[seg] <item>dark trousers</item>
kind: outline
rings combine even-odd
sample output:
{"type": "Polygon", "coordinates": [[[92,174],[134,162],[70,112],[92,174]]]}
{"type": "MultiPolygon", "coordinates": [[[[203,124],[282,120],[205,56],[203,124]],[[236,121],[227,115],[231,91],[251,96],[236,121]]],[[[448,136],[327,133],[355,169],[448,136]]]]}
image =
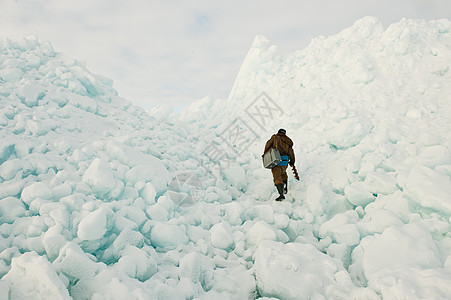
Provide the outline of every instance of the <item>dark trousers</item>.
{"type": "Polygon", "coordinates": [[[288,180],[288,176],[286,172],[287,166],[276,166],[271,169],[273,175],[274,183],[275,185],[279,184],[283,184],[283,182],[288,180]]]}

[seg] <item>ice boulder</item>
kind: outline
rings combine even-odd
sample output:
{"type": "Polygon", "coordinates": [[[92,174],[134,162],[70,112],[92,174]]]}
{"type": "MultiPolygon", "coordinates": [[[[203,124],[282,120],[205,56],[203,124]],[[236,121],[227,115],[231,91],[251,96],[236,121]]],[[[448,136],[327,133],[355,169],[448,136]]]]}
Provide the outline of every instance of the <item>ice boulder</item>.
{"type": "Polygon", "coordinates": [[[222,222],[214,225],[210,230],[211,240],[211,244],[215,247],[220,249],[227,250],[233,247],[234,243],[234,240],[231,232],[232,230],[231,226],[228,223],[222,222]]]}
{"type": "Polygon", "coordinates": [[[371,279],[373,275],[379,271],[398,267],[415,266],[419,266],[424,268],[441,267],[442,265],[438,249],[429,232],[424,227],[419,224],[412,223],[399,227],[392,227],[388,228],[379,236],[365,238],[361,244],[364,251],[363,264],[363,268],[366,278],[371,279]]]}
{"type": "Polygon", "coordinates": [[[90,213],[83,218],[78,225],[77,236],[82,240],[90,241],[99,239],[103,238],[107,231],[110,229],[111,223],[112,222],[108,219],[112,219],[113,213],[110,209],[102,207],[90,213]]]}
{"type": "Polygon", "coordinates": [[[276,233],[266,222],[262,221],[258,221],[251,227],[246,236],[248,245],[253,246],[259,245],[257,244],[261,242],[261,241],[268,240],[276,241],[277,237],[276,233]]]}
{"type": "Polygon", "coordinates": [[[24,216],[26,212],[25,207],[22,201],[14,197],[8,197],[0,200],[0,223],[13,223],[16,218],[24,216]]]}
{"type": "Polygon", "coordinates": [[[451,155],[450,151],[447,147],[440,145],[433,145],[435,146],[431,146],[427,147],[420,153],[419,158],[422,163],[426,166],[431,168],[435,168],[436,166],[441,165],[449,164],[451,161],[451,155]]]}
{"type": "Polygon", "coordinates": [[[225,179],[233,186],[237,189],[239,190],[243,190],[245,188],[246,184],[246,178],[245,171],[242,167],[238,166],[232,166],[232,167],[225,169],[224,172],[225,179]]]}
{"type": "Polygon", "coordinates": [[[274,223],[274,211],[273,206],[265,204],[261,204],[263,205],[257,205],[252,207],[246,211],[246,215],[253,219],[258,219],[266,222],[270,224],[274,223]]]}
{"type": "Polygon", "coordinates": [[[70,290],[74,300],[95,299],[138,299],[142,298],[159,299],[153,296],[155,294],[148,289],[144,292],[139,286],[143,287],[138,280],[129,278],[123,274],[119,275],[115,272],[120,270],[116,268],[113,270],[109,269],[100,271],[95,277],[86,277],[76,281],[70,290]]]}
{"type": "Polygon", "coordinates": [[[270,297],[276,297],[280,299],[344,299],[346,294],[350,292],[353,286],[352,282],[349,275],[339,260],[334,259],[324,254],[310,244],[292,243],[285,244],[273,241],[262,241],[254,255],[255,260],[254,269],[257,284],[257,288],[261,296],[270,297]]]}
{"type": "Polygon", "coordinates": [[[192,283],[202,285],[203,290],[207,291],[211,289],[213,285],[214,281],[214,273],[213,273],[215,266],[212,259],[208,257],[196,252],[191,253],[187,254],[180,260],[179,269],[180,278],[188,278],[192,283]]]}
{"type": "MultiPolygon", "coordinates": [[[[20,171],[26,172],[26,173],[30,172],[31,166],[30,164],[27,164],[27,162],[19,159],[10,159],[0,165],[0,177],[7,181],[14,179],[20,171]]],[[[1,157],[0,160],[1,162],[1,157]]]]}
{"type": "Polygon", "coordinates": [[[88,112],[95,113],[97,110],[97,104],[95,100],[89,97],[73,93],[73,94],[67,94],[68,102],[71,104],[76,107],[86,111],[88,112]]]}
{"type": "Polygon", "coordinates": [[[180,245],[186,245],[189,241],[189,239],[185,232],[179,226],[170,224],[162,223],[157,223],[151,230],[151,236],[152,245],[158,248],[165,249],[174,249],[180,245]]]}
{"type": "Polygon", "coordinates": [[[151,184],[153,183],[147,182],[144,187],[140,192],[141,197],[148,203],[146,204],[151,204],[155,203],[155,198],[157,193],[154,186],[151,184]]]}
{"type": "Polygon", "coordinates": [[[374,275],[368,282],[368,287],[373,290],[379,295],[380,299],[394,299],[399,298],[399,295],[403,295],[404,299],[448,299],[451,293],[450,276],[450,272],[442,268],[426,269],[416,266],[407,266],[409,267],[404,267],[385,270],[374,275]]]}
{"type": "MultiPolygon", "coordinates": [[[[256,291],[256,284],[252,269],[248,271],[245,266],[241,265],[237,265],[235,266],[230,266],[226,268],[216,268],[214,271],[214,284],[212,290],[209,292],[216,292],[221,294],[214,298],[219,299],[224,298],[247,299],[254,299],[256,291]]],[[[263,297],[258,299],[264,299],[263,297]]]]}
{"type": "Polygon", "coordinates": [[[92,74],[84,68],[79,66],[73,66],[72,68],[71,66],[71,71],[74,75],[74,76],[82,85],[85,88],[88,95],[93,96],[98,96],[98,95],[103,93],[103,89],[99,81],[94,77],[96,76],[92,74]]]}
{"type": "Polygon", "coordinates": [[[134,223],[137,227],[141,227],[147,220],[146,214],[140,209],[135,206],[124,206],[116,213],[116,217],[123,217],[129,220],[134,223]]]}
{"type": "Polygon", "coordinates": [[[143,250],[141,248],[137,248],[133,246],[127,246],[121,253],[121,257],[116,265],[116,267],[124,273],[128,275],[132,278],[137,278],[141,281],[144,281],[148,279],[156,273],[158,269],[157,265],[157,261],[143,250]]]}
{"type": "Polygon", "coordinates": [[[158,203],[155,204],[148,207],[147,206],[146,212],[150,219],[157,221],[164,221],[168,219],[169,215],[169,213],[166,208],[162,205],[158,203]]]}
{"type": "Polygon", "coordinates": [[[324,238],[329,235],[333,240],[339,244],[343,244],[347,246],[352,246],[357,245],[360,241],[360,234],[358,228],[356,224],[359,218],[356,212],[352,210],[350,210],[345,213],[339,214],[336,215],[326,222],[322,224],[319,231],[319,237],[324,238]]]}
{"type": "Polygon", "coordinates": [[[326,202],[324,192],[319,182],[313,182],[315,183],[310,183],[306,188],[306,197],[305,202],[307,206],[312,213],[316,215],[320,215],[324,210],[325,212],[326,202]]]}
{"type": "Polygon", "coordinates": [[[115,180],[112,169],[106,161],[100,158],[95,158],[92,162],[88,168],[85,172],[83,176],[83,182],[84,182],[93,188],[96,193],[100,194],[104,194],[114,189],[116,185],[115,180]]]}
{"type": "Polygon", "coordinates": [[[110,140],[105,146],[107,152],[111,157],[116,159],[127,166],[131,168],[125,175],[126,180],[131,183],[134,184],[138,182],[151,182],[159,195],[163,194],[166,190],[168,184],[171,179],[171,175],[162,161],[153,155],[144,153],[133,147],[123,144],[118,143],[110,140]]]}
{"type": "Polygon", "coordinates": [[[19,95],[19,97],[26,106],[30,107],[38,105],[38,101],[44,97],[46,91],[45,87],[39,84],[30,82],[30,83],[25,84],[19,91],[18,97],[19,95]]]}
{"type": "Polygon", "coordinates": [[[42,242],[47,255],[48,259],[52,261],[56,259],[58,257],[60,250],[67,242],[66,238],[61,234],[62,228],[60,225],[55,225],[46,232],[45,233],[42,239],[42,242]]]}
{"type": "Polygon", "coordinates": [[[99,264],[98,264],[81,249],[80,246],[72,242],[70,242],[61,249],[58,257],[53,263],[56,269],[62,271],[67,277],[75,279],[90,278],[94,277],[101,268],[99,264]]]}
{"type": "Polygon", "coordinates": [[[8,159],[15,151],[15,146],[13,142],[12,141],[8,141],[8,139],[3,139],[2,143],[0,146],[0,164],[2,164],[0,167],[0,176],[2,176],[3,177],[5,173],[10,173],[10,168],[5,168],[3,165],[8,159]]]}
{"type": "Polygon", "coordinates": [[[41,58],[39,56],[32,53],[30,53],[26,55],[25,58],[27,62],[27,65],[31,68],[38,68],[41,64],[41,58]]]}
{"type": "Polygon", "coordinates": [[[362,182],[355,182],[345,187],[344,192],[348,201],[352,204],[356,206],[360,206],[364,207],[370,203],[375,199],[374,195],[370,192],[367,189],[363,184],[362,182]]]}
{"type": "Polygon", "coordinates": [[[360,143],[360,142],[370,131],[372,127],[372,124],[365,120],[360,118],[350,118],[339,121],[337,125],[326,134],[329,144],[336,148],[341,149],[352,147],[360,143]]]}
{"type": "Polygon", "coordinates": [[[443,268],[439,250],[429,231],[417,222],[401,226],[386,228],[381,235],[365,237],[353,252],[353,264],[350,268],[351,276],[364,276],[368,282],[368,287],[373,289],[385,299],[393,299],[401,295],[407,299],[446,299],[451,291],[449,271],[443,268]]]}
{"type": "Polygon", "coordinates": [[[367,212],[359,224],[359,228],[363,233],[362,235],[378,233],[382,233],[386,228],[402,226],[403,224],[401,220],[391,211],[387,210],[379,209],[381,210],[376,210],[367,212]]]}
{"type": "Polygon", "coordinates": [[[5,81],[12,81],[17,80],[23,77],[24,73],[23,71],[17,68],[6,68],[0,70],[0,79],[4,80],[5,81]]]}
{"type": "Polygon", "coordinates": [[[25,300],[26,299],[71,299],[65,286],[58,276],[51,264],[43,257],[34,252],[27,252],[18,257],[12,259],[11,268],[9,272],[1,279],[8,282],[10,286],[9,299],[25,300]]]}
{"type": "Polygon", "coordinates": [[[424,207],[451,214],[451,181],[449,176],[437,171],[421,165],[417,165],[413,167],[408,176],[407,181],[402,183],[405,189],[405,192],[411,200],[424,207]]]}
{"type": "Polygon", "coordinates": [[[139,248],[143,248],[142,247],[144,243],[144,238],[140,232],[134,230],[128,229],[123,229],[119,234],[114,241],[112,245],[113,255],[117,258],[121,257],[120,252],[128,246],[134,246],[139,248]]]}
{"type": "Polygon", "coordinates": [[[52,195],[52,193],[48,186],[45,183],[41,182],[34,182],[34,183],[24,188],[21,194],[21,198],[25,203],[30,204],[34,200],[38,198],[45,199],[51,199],[52,195]]]}
{"type": "Polygon", "coordinates": [[[146,155],[147,158],[144,164],[136,166],[132,168],[126,173],[126,177],[127,181],[132,183],[143,182],[151,182],[155,189],[158,194],[161,194],[165,192],[168,184],[171,179],[171,176],[162,162],[156,158],[150,155],[146,155]]]}
{"type": "Polygon", "coordinates": [[[366,190],[375,195],[380,194],[385,194],[385,195],[393,193],[398,189],[396,184],[396,180],[393,174],[386,172],[368,172],[362,185],[366,188],[366,190]]]}
{"type": "Polygon", "coordinates": [[[17,68],[23,70],[25,70],[27,65],[25,60],[21,59],[16,59],[12,58],[14,59],[7,59],[3,61],[3,66],[9,68],[17,68]]]}

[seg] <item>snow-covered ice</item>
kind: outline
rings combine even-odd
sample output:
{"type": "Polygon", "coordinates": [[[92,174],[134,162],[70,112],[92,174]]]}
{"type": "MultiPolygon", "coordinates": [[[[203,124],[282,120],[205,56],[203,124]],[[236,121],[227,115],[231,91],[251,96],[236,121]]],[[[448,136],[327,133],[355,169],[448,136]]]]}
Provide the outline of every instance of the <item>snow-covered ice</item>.
{"type": "Polygon", "coordinates": [[[315,38],[306,49],[281,56],[263,35],[256,37],[227,100],[202,98],[178,114],[161,105],[147,112],[117,95],[112,80],[91,73],[84,64],[55,51],[50,43],[29,37],[14,41],[6,39],[0,41],[0,299],[385,299],[448,299],[451,294],[451,132],[451,71],[451,21],[402,20],[385,29],[376,18],[366,17],[333,36],[315,38]],[[265,142],[281,126],[293,140],[300,183],[289,174],[289,194],[278,204],[270,172],[262,167],[261,156],[265,142]]]}

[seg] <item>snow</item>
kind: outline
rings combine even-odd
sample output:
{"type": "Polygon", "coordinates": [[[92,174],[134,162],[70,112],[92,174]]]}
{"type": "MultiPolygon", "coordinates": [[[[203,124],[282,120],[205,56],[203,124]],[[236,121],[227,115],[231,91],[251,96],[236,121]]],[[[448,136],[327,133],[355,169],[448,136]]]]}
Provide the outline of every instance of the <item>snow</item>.
{"type": "Polygon", "coordinates": [[[51,191],[45,183],[41,182],[36,182],[32,184],[23,189],[22,193],[21,194],[21,198],[25,203],[31,205],[32,201],[38,198],[41,199],[51,199],[52,195],[51,191]]]}
{"type": "Polygon", "coordinates": [[[448,176],[440,172],[438,172],[423,165],[415,165],[411,170],[407,180],[407,184],[405,187],[406,192],[412,200],[424,207],[431,207],[449,214],[451,213],[451,183],[448,176]]]}
{"type": "Polygon", "coordinates": [[[9,294],[9,298],[14,299],[28,299],[31,297],[35,299],[70,299],[69,294],[65,286],[58,277],[58,276],[51,264],[47,259],[33,252],[27,252],[18,257],[12,259],[11,270],[1,279],[10,284],[9,285],[10,289],[9,294]]]}
{"type": "Polygon", "coordinates": [[[338,260],[333,259],[322,253],[312,245],[299,243],[290,243],[284,244],[279,242],[269,241],[265,241],[260,243],[255,254],[255,275],[260,294],[281,299],[311,299],[332,298],[345,299],[353,285],[350,277],[338,260]]]}
{"type": "Polygon", "coordinates": [[[429,299],[447,299],[451,293],[451,206],[450,95],[451,21],[402,20],[384,28],[376,18],[366,17],[335,35],[315,38],[307,48],[281,57],[266,37],[257,36],[240,70],[228,100],[203,98],[178,113],[162,105],[147,112],[117,95],[112,80],[90,72],[84,64],[55,51],[51,44],[30,36],[16,41],[4,39],[0,45],[0,299],[429,299]],[[284,201],[278,203],[270,172],[261,166],[261,155],[266,140],[282,126],[293,140],[300,183],[289,174],[289,191],[284,201]]]}
{"type": "Polygon", "coordinates": [[[212,226],[209,231],[210,233],[212,246],[213,246],[220,249],[227,250],[233,247],[234,245],[234,241],[233,237],[231,233],[231,227],[228,223],[222,222],[223,223],[218,223],[212,226]]]}
{"type": "Polygon", "coordinates": [[[157,223],[151,230],[150,238],[152,242],[152,245],[158,248],[170,250],[175,248],[180,245],[186,245],[189,241],[189,239],[185,232],[178,226],[176,225],[161,223],[157,223]]]}
{"type": "Polygon", "coordinates": [[[108,213],[112,216],[112,211],[109,212],[107,209],[100,208],[90,213],[82,219],[78,225],[77,235],[80,240],[97,240],[103,237],[107,231],[107,225],[108,213]]]}

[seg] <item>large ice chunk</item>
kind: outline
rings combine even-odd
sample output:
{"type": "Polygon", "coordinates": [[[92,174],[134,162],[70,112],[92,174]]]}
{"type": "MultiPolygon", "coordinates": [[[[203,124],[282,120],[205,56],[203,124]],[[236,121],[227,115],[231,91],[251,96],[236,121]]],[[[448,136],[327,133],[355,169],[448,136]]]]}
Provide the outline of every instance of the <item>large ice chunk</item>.
{"type": "Polygon", "coordinates": [[[116,265],[119,270],[128,275],[132,278],[137,278],[142,281],[144,281],[148,279],[156,273],[158,269],[157,265],[157,261],[143,250],[139,248],[132,246],[127,246],[121,253],[121,257],[116,265]]]}
{"type": "Polygon", "coordinates": [[[90,278],[94,277],[97,273],[100,268],[100,266],[84,253],[82,249],[75,243],[71,242],[66,245],[62,248],[58,257],[53,263],[56,268],[62,271],[65,275],[75,279],[90,278]]]}
{"type": "Polygon", "coordinates": [[[0,79],[2,79],[4,81],[12,81],[20,79],[24,74],[25,73],[21,70],[17,68],[8,68],[4,69],[1,69],[0,72],[0,79]]]}
{"type": "Polygon", "coordinates": [[[90,213],[85,217],[81,220],[78,226],[77,235],[81,240],[85,240],[89,241],[101,239],[106,233],[109,229],[109,222],[108,218],[112,217],[113,213],[110,209],[102,207],[90,213]]]}
{"type": "Polygon", "coordinates": [[[411,171],[405,183],[404,182],[405,193],[414,201],[424,207],[433,209],[451,214],[451,184],[450,177],[444,174],[421,165],[416,165],[411,171]]]}
{"type": "Polygon", "coordinates": [[[339,149],[352,147],[358,144],[371,130],[372,124],[367,121],[360,118],[349,118],[340,121],[336,126],[327,133],[327,138],[330,144],[335,147],[339,149]]]}
{"type": "Polygon", "coordinates": [[[420,223],[413,223],[401,226],[386,228],[380,236],[369,236],[363,239],[360,245],[354,249],[353,256],[354,263],[350,268],[351,272],[355,274],[363,271],[364,276],[368,281],[368,286],[384,296],[383,298],[394,298],[401,294],[410,299],[422,299],[426,298],[437,299],[445,299],[451,290],[449,285],[450,275],[442,267],[439,250],[430,233],[420,223]],[[361,263],[362,271],[358,270],[361,263]]]}
{"type": "Polygon", "coordinates": [[[97,104],[95,100],[87,96],[80,95],[78,94],[73,93],[71,94],[67,94],[68,102],[74,106],[88,112],[95,113],[97,110],[97,104]]]}
{"type": "Polygon", "coordinates": [[[261,241],[268,240],[276,241],[277,237],[276,233],[266,222],[262,221],[258,221],[253,225],[247,233],[246,237],[248,245],[253,246],[258,245],[261,241]]]}
{"type": "MultiPolygon", "coordinates": [[[[162,195],[166,190],[168,184],[172,177],[162,161],[153,155],[147,154],[129,146],[112,141],[109,141],[105,146],[107,152],[111,157],[116,159],[127,166],[131,168],[125,175],[127,181],[133,184],[140,182],[151,182],[157,194],[162,195]]],[[[152,202],[151,196],[152,192],[149,186],[150,190],[144,192],[147,200],[152,202]]]]}
{"type": "Polygon", "coordinates": [[[37,198],[46,199],[51,199],[52,195],[52,193],[48,186],[45,183],[41,182],[36,182],[32,184],[23,189],[22,193],[21,194],[21,198],[25,203],[29,204],[34,200],[37,198]]]}
{"type": "Polygon", "coordinates": [[[104,160],[100,158],[96,158],[85,172],[83,176],[83,181],[94,189],[96,193],[104,194],[114,189],[116,185],[115,179],[111,168],[108,163],[104,160]]]}
{"type": "Polygon", "coordinates": [[[30,107],[38,105],[38,101],[44,97],[45,95],[45,91],[46,91],[45,87],[37,83],[30,82],[30,83],[25,84],[19,91],[19,97],[26,106],[30,107]]]}
{"type": "Polygon", "coordinates": [[[8,197],[0,200],[0,224],[3,223],[12,223],[17,218],[24,216],[26,212],[23,202],[18,199],[14,197],[8,197]]]}
{"type": "Polygon", "coordinates": [[[224,170],[224,175],[226,180],[233,186],[239,190],[242,190],[247,185],[245,173],[245,170],[239,166],[234,166],[224,170]]]}
{"type": "Polygon", "coordinates": [[[231,248],[234,244],[234,240],[232,235],[231,232],[231,226],[227,223],[223,222],[215,224],[210,230],[211,240],[212,245],[217,248],[226,250],[231,248]]]}
{"type": "Polygon", "coordinates": [[[69,300],[70,298],[69,294],[65,286],[59,278],[51,264],[43,257],[39,256],[34,252],[27,252],[18,257],[13,258],[10,271],[2,278],[10,284],[10,291],[9,295],[11,299],[23,300],[28,299],[65,299],[69,300]]]}
{"type": "Polygon", "coordinates": [[[371,278],[377,271],[389,268],[403,267],[411,265],[420,266],[424,268],[439,267],[442,265],[437,247],[428,231],[423,227],[418,224],[407,224],[400,228],[392,227],[386,229],[380,236],[374,237],[370,237],[371,242],[362,244],[364,250],[363,267],[366,277],[371,278]]]}
{"type": "Polygon", "coordinates": [[[174,249],[180,245],[186,245],[189,241],[189,239],[185,232],[178,226],[176,225],[162,223],[158,223],[151,229],[151,238],[152,244],[156,247],[167,250],[174,249]]]}
{"type": "Polygon", "coordinates": [[[272,297],[276,297],[280,299],[324,299],[340,298],[352,289],[353,285],[349,275],[343,267],[340,261],[332,258],[322,253],[313,246],[309,244],[291,243],[285,244],[273,241],[262,241],[254,255],[255,259],[255,274],[259,293],[263,296],[272,297]]]}
{"type": "Polygon", "coordinates": [[[213,271],[215,266],[211,258],[205,256],[201,254],[196,252],[192,252],[184,256],[180,261],[180,278],[187,278],[195,284],[199,284],[202,286],[203,290],[207,291],[211,289],[213,285],[214,281],[213,282],[214,276],[213,271]]]}
{"type": "Polygon", "coordinates": [[[364,207],[375,199],[374,195],[370,192],[367,189],[361,182],[356,182],[346,186],[344,190],[347,200],[351,203],[356,206],[360,206],[364,207]]]}
{"type": "Polygon", "coordinates": [[[360,234],[358,228],[356,224],[359,218],[356,212],[351,210],[344,213],[335,215],[335,216],[326,222],[321,225],[319,232],[320,237],[324,238],[329,234],[334,242],[348,246],[352,246],[357,245],[360,241],[360,234]]]}

